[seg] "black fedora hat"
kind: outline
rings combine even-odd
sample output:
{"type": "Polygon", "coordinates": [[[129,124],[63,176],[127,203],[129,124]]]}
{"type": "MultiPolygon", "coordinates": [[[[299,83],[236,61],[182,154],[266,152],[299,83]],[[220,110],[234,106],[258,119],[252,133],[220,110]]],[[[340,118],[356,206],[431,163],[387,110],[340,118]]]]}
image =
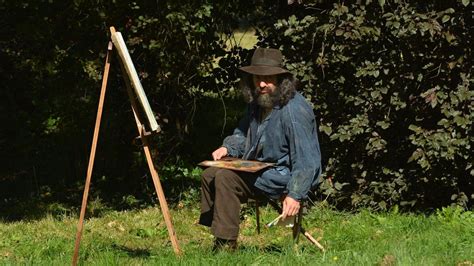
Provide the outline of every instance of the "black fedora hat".
{"type": "Polygon", "coordinates": [[[254,52],[252,57],[250,66],[245,66],[238,68],[247,73],[257,75],[274,75],[286,73],[290,72],[282,67],[282,54],[280,50],[271,48],[257,48],[254,52]]]}

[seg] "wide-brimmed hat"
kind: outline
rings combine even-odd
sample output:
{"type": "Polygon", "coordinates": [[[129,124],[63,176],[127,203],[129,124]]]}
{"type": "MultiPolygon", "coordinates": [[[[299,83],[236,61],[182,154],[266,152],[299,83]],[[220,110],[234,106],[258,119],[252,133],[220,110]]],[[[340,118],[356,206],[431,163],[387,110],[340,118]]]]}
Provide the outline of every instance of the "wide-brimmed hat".
{"type": "Polygon", "coordinates": [[[250,66],[245,66],[238,68],[247,73],[257,75],[274,75],[286,73],[290,72],[282,67],[282,60],[283,56],[280,50],[271,48],[257,48],[254,53],[252,57],[250,66]]]}

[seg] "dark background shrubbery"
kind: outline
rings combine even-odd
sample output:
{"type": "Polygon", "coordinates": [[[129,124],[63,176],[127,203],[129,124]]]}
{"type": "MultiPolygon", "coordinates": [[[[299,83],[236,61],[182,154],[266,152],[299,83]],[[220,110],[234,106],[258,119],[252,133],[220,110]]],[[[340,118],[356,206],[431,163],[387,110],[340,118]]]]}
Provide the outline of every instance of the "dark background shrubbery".
{"type": "MultiPolygon", "coordinates": [[[[313,104],[318,117],[326,180],[317,195],[341,208],[367,207],[385,209],[397,205],[410,209],[430,209],[455,203],[470,209],[474,196],[472,147],[473,141],[474,91],[472,87],[472,3],[468,1],[417,1],[410,3],[395,1],[358,1],[353,4],[328,1],[306,1],[288,6],[286,1],[256,1],[250,5],[243,1],[210,2],[202,1],[6,1],[0,2],[0,121],[2,128],[0,139],[0,202],[2,217],[15,216],[16,206],[32,201],[41,203],[58,202],[70,206],[79,206],[87,165],[108,36],[108,27],[113,25],[123,34],[151,104],[164,131],[153,138],[154,156],[170,202],[178,202],[197,193],[199,174],[196,163],[205,158],[235,126],[243,108],[236,89],[238,78],[235,67],[248,63],[252,51],[229,43],[233,30],[251,27],[257,29],[258,46],[278,47],[283,51],[287,65],[303,83],[302,92],[313,104]]],[[[92,196],[116,207],[133,207],[154,202],[153,189],[140,148],[135,142],[136,130],[118,66],[112,63],[112,67],[92,185],[92,196]]]]}
{"type": "Polygon", "coordinates": [[[314,104],[315,112],[319,118],[323,149],[323,155],[327,160],[325,176],[335,180],[335,186],[325,190],[342,206],[370,206],[377,209],[385,209],[396,204],[426,208],[446,205],[455,202],[463,206],[471,205],[474,198],[473,138],[474,96],[472,70],[472,9],[465,7],[461,2],[448,4],[412,4],[391,2],[386,4],[352,5],[334,4],[332,8],[316,11],[308,7],[285,20],[276,21],[273,28],[267,28],[261,44],[280,47],[287,57],[288,65],[305,84],[304,93],[314,104]]]}

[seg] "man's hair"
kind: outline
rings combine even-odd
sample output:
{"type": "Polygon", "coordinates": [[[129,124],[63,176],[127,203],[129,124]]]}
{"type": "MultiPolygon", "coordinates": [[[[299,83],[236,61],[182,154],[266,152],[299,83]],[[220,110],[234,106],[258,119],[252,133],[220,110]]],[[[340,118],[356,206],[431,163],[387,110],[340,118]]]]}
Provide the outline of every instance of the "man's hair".
{"type": "MultiPolygon", "coordinates": [[[[273,96],[275,97],[274,102],[281,106],[285,105],[295,96],[296,92],[299,82],[291,73],[287,73],[277,75],[277,84],[275,84],[277,88],[277,93],[273,96]]],[[[241,89],[245,102],[250,103],[256,101],[256,89],[254,84],[252,75],[247,73],[242,73],[239,85],[241,89]]]]}

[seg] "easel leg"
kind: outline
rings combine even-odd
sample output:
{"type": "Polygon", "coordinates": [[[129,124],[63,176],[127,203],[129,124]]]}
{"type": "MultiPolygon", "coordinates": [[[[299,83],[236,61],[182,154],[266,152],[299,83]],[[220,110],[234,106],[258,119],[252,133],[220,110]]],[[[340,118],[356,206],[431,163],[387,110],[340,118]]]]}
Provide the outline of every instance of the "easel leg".
{"type": "Polygon", "coordinates": [[[145,130],[142,123],[139,118],[138,113],[138,107],[137,102],[133,94],[129,79],[122,63],[120,63],[121,70],[123,74],[124,81],[126,86],[137,127],[142,142],[145,155],[156,191],[161,209],[163,214],[169,235],[169,237],[176,255],[181,255],[181,253],[174,228],[172,224],[171,216],[169,210],[168,206],[161,184],[158,174],[154,166],[153,162],[149,148],[147,136],[145,136],[145,130]]]}
{"type": "Polygon", "coordinates": [[[87,202],[90,184],[94,162],[97,144],[100,127],[103,108],[106,90],[108,78],[109,73],[112,47],[113,47],[112,42],[109,42],[108,47],[101,90],[96,120],[91,150],[88,167],[86,181],[83,196],[81,209],[79,222],[77,228],[74,253],[73,258],[72,264],[73,266],[77,265],[80,243],[82,235],[83,225],[87,202]]]}
{"type": "Polygon", "coordinates": [[[175,254],[180,255],[181,253],[174,228],[172,224],[171,217],[168,206],[161,184],[157,171],[154,167],[153,162],[150,151],[148,145],[147,137],[143,136],[143,128],[142,126],[141,135],[142,140],[143,144],[143,147],[148,164],[149,168],[158,198],[160,205],[165,221],[169,235],[175,254]]]}

